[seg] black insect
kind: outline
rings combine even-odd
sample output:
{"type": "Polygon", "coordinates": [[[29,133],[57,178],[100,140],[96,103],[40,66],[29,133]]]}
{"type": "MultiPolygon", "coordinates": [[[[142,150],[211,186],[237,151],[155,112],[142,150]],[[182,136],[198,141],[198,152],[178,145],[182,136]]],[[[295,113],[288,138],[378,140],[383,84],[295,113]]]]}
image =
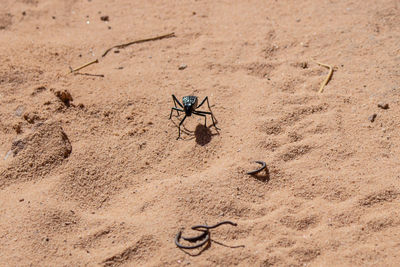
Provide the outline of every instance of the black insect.
{"type": "Polygon", "coordinates": [[[195,96],[186,96],[182,98],[182,105],[179,101],[175,96],[176,95],[172,95],[172,96],[174,103],[174,107],[171,108],[170,119],[171,119],[173,111],[176,110],[179,117],[179,112],[183,112],[186,114],[185,115],[179,124],[179,130],[177,139],[181,138],[180,137],[180,133],[181,133],[180,127],[187,117],[192,115],[192,114],[200,116],[203,116],[205,119],[205,127],[207,127],[206,122],[206,115],[211,115],[212,123],[213,121],[213,125],[218,131],[218,129],[215,124],[216,120],[212,112],[209,103],[207,95],[202,102],[198,105],[198,98],[195,96]],[[206,101],[210,112],[196,110],[201,107],[206,101]],[[181,107],[182,108],[177,108],[177,103],[181,107]]]}

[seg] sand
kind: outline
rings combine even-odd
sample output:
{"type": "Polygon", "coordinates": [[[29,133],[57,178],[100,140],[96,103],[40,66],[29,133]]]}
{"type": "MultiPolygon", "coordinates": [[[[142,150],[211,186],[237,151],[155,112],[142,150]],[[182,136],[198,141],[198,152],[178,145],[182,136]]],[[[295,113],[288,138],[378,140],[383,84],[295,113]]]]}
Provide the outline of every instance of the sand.
{"type": "MultiPolygon", "coordinates": [[[[0,18],[0,266],[295,266],[394,266],[400,263],[400,137],[399,133],[400,119],[400,4],[398,0],[366,1],[309,0],[303,1],[153,1],[2,0],[0,18]],[[191,116],[183,123],[181,140],[177,140],[179,123],[183,116],[169,118],[173,93],[180,100],[187,95],[197,95],[200,101],[207,95],[219,129],[213,128],[210,116],[204,128],[204,117],[191,116]],[[182,227],[184,236],[196,235],[189,227],[198,224],[214,224],[226,220],[234,221],[238,226],[223,225],[211,231],[211,243],[201,249],[181,251],[174,245],[174,237],[182,227]],[[176,36],[113,49],[103,58],[104,50],[119,44],[172,33],[176,36]],[[333,76],[322,93],[317,93],[329,70],[314,61],[334,66],[333,76]],[[256,177],[245,174],[256,167],[255,160],[265,161],[268,169],[256,177]],[[70,70],[97,59],[100,61],[72,74],[70,70]]],[[[205,104],[200,110],[209,111],[205,104]]]]}

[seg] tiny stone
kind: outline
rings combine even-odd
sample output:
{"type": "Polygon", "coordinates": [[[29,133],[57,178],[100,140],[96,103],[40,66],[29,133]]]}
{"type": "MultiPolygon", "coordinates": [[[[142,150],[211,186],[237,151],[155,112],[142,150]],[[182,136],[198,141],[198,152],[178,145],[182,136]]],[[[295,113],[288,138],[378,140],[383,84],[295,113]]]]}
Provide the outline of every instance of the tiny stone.
{"type": "Polygon", "coordinates": [[[372,113],[372,115],[368,117],[368,119],[370,122],[374,122],[377,116],[378,115],[374,113],[373,115],[372,113]]]}
{"type": "Polygon", "coordinates": [[[187,68],[187,65],[185,64],[181,64],[178,69],[181,70],[183,70],[187,68]]]}
{"type": "Polygon", "coordinates": [[[4,160],[7,160],[8,157],[13,154],[12,150],[8,151],[4,158],[4,160]]]}
{"type": "Polygon", "coordinates": [[[14,113],[16,117],[17,116],[19,117],[23,114],[24,110],[24,107],[22,106],[18,106],[15,111],[14,113]]]}
{"type": "Polygon", "coordinates": [[[19,198],[19,202],[23,202],[24,200],[24,198],[20,199],[19,198]]]}
{"type": "Polygon", "coordinates": [[[22,14],[24,17],[26,15],[26,11],[23,11],[22,14]]]}
{"type": "Polygon", "coordinates": [[[302,66],[300,67],[304,69],[308,68],[308,63],[306,62],[301,62],[300,66],[302,66]]]}
{"type": "Polygon", "coordinates": [[[388,109],[389,107],[390,106],[386,103],[380,103],[379,102],[378,107],[384,109],[388,109]]]}
{"type": "Polygon", "coordinates": [[[54,92],[55,96],[57,96],[65,105],[69,107],[70,105],[70,101],[73,101],[73,99],[71,95],[67,90],[62,90],[64,91],[58,91],[54,92]]]}
{"type": "Polygon", "coordinates": [[[100,20],[101,19],[103,21],[109,21],[109,16],[105,15],[106,16],[101,16],[100,20]]]}

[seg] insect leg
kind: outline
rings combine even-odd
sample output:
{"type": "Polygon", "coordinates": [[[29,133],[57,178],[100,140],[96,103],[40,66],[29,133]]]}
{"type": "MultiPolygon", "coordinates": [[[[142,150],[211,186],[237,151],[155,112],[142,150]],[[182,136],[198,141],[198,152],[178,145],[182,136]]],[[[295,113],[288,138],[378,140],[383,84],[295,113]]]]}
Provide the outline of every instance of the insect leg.
{"type": "Polygon", "coordinates": [[[207,127],[206,122],[206,115],[204,114],[199,113],[196,111],[195,111],[192,113],[199,116],[203,116],[205,119],[205,125],[204,123],[205,127],[207,127]]]}
{"type": "Polygon", "coordinates": [[[179,111],[184,112],[184,110],[176,108],[173,107],[172,109],[171,107],[171,111],[169,119],[171,119],[173,111],[174,110],[176,110],[178,113],[178,117],[179,115],[179,111]]]}
{"type": "Polygon", "coordinates": [[[176,97],[176,96],[172,94],[173,102],[174,100],[175,107],[177,107],[176,104],[177,102],[178,104],[182,109],[183,107],[183,106],[176,97]]]}
{"type": "Polygon", "coordinates": [[[199,115],[206,114],[210,115],[213,122],[213,126],[218,130],[220,128],[216,127],[215,123],[216,125],[216,121],[215,117],[214,117],[212,112],[200,111],[195,111],[195,114],[199,115]]]}
{"type": "Polygon", "coordinates": [[[180,133],[181,133],[180,127],[186,118],[186,114],[181,121],[179,125],[179,129],[178,127],[179,131],[178,132],[178,136],[177,141],[180,137],[180,133]]]}
{"type": "MultiPolygon", "coordinates": [[[[213,122],[213,126],[218,130],[219,128],[215,125],[217,122],[217,120],[213,114],[209,103],[208,96],[206,96],[203,100],[197,107],[197,108],[201,107],[207,100],[207,104],[210,111],[210,113],[206,113],[206,114],[210,114],[213,122]]],[[[200,111],[198,112],[202,112],[204,111],[200,111]]]]}
{"type": "MultiPolygon", "coordinates": [[[[175,108],[177,108],[177,104],[176,106],[177,103],[182,109],[183,107],[183,106],[179,101],[173,93],[172,96],[175,108]]],[[[177,109],[177,113],[179,117],[179,112],[177,109]]]]}
{"type": "MultiPolygon", "coordinates": [[[[206,96],[202,101],[196,108],[198,108],[202,106],[205,102],[206,100],[208,104],[208,96],[206,96]]],[[[208,105],[209,107],[209,104],[208,105]]]]}

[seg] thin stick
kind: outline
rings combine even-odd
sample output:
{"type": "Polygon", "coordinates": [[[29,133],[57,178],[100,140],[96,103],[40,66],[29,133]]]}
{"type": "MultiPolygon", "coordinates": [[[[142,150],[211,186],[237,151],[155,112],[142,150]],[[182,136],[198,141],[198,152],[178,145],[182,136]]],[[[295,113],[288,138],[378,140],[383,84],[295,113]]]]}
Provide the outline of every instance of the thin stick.
{"type": "Polygon", "coordinates": [[[97,59],[95,60],[94,60],[81,66],[74,69],[73,70],[70,66],[70,73],[72,73],[82,69],[86,67],[99,62],[99,60],[97,59]]]}
{"type": "Polygon", "coordinates": [[[172,33],[171,33],[164,35],[151,38],[145,39],[137,40],[130,42],[114,46],[108,49],[103,53],[102,57],[105,57],[112,49],[116,48],[120,49],[124,48],[133,44],[141,43],[145,42],[158,40],[166,38],[175,37],[175,35],[173,31],[172,33]]]}
{"type": "Polygon", "coordinates": [[[320,65],[329,69],[329,72],[326,78],[322,83],[320,88],[318,92],[321,93],[323,92],[324,88],[330,80],[333,74],[333,67],[329,65],[325,64],[315,61],[318,65],[320,65]]]}

